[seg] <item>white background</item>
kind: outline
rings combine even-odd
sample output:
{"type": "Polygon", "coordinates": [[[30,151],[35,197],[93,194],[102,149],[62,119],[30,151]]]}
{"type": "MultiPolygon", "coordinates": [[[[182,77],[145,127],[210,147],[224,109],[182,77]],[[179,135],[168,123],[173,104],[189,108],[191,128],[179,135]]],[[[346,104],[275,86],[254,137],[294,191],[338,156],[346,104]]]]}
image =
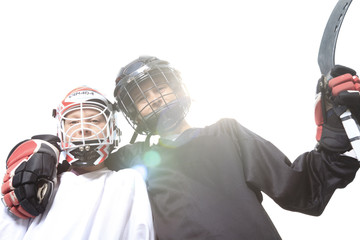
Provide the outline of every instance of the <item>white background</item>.
{"type": "MultiPolygon", "coordinates": [[[[114,81],[120,68],[140,55],[153,55],[169,61],[180,70],[194,100],[189,120],[195,127],[210,124],[223,117],[237,118],[242,124],[275,144],[292,160],[305,151],[311,150],[315,145],[315,127],[313,113],[316,82],[320,75],[317,63],[318,50],[323,31],[336,0],[304,0],[300,1],[280,0],[235,1],[229,0],[216,1],[210,0],[166,0],[78,1],[20,0],[16,1],[0,1],[0,49],[1,111],[0,124],[2,131],[0,142],[0,158],[5,161],[9,150],[18,142],[35,134],[46,133],[56,134],[56,125],[50,114],[69,90],[84,84],[97,89],[113,100],[114,81]]],[[[359,239],[358,232],[360,208],[360,181],[357,177],[346,189],[337,191],[322,216],[314,217],[282,210],[271,200],[265,197],[264,206],[284,239],[359,239]]],[[[344,21],[338,41],[336,62],[360,71],[359,56],[359,22],[360,4],[354,0],[344,21]]],[[[129,142],[132,131],[122,118],[123,144],[129,142]]]]}

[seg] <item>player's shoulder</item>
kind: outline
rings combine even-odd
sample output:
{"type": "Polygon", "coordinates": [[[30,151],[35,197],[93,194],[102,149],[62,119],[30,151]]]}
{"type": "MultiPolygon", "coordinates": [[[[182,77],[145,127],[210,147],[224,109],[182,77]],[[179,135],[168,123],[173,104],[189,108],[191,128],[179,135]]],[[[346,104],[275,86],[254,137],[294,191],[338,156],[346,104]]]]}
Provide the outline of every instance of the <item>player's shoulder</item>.
{"type": "Polygon", "coordinates": [[[212,130],[225,131],[240,130],[245,128],[235,119],[231,118],[230,118],[222,118],[213,124],[206,127],[207,129],[212,130]]]}
{"type": "Polygon", "coordinates": [[[222,118],[215,123],[205,128],[207,132],[218,134],[223,134],[230,135],[237,138],[237,139],[241,138],[248,139],[255,139],[259,138],[259,136],[241,124],[235,119],[231,118],[222,118]]]}
{"type": "Polygon", "coordinates": [[[143,142],[135,142],[137,143],[125,145],[120,148],[116,151],[112,152],[108,158],[105,162],[106,166],[111,170],[115,170],[116,171],[133,166],[138,158],[139,155],[140,157],[145,150],[146,146],[147,145],[143,142]]]}

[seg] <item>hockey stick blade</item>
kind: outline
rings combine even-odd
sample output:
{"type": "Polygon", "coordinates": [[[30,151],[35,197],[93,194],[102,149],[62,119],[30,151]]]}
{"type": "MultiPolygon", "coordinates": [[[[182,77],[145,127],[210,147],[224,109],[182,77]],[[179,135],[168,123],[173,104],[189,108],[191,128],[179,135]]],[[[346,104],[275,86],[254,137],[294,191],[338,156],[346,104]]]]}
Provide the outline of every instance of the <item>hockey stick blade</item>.
{"type": "Polygon", "coordinates": [[[335,64],[335,52],[338,35],[343,21],[346,13],[352,1],[353,0],[339,0],[332,12],[330,16],[324,31],[321,42],[318,55],[318,64],[320,68],[321,73],[325,75],[328,74],[335,64]]]}

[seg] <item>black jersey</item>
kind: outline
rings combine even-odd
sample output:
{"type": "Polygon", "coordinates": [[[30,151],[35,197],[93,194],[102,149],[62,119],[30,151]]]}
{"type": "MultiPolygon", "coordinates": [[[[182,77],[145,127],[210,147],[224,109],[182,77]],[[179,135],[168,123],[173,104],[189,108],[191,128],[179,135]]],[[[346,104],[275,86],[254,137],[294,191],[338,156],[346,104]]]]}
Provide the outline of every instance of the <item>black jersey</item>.
{"type": "Polygon", "coordinates": [[[359,166],[357,160],[346,156],[315,151],[308,152],[300,155],[292,164],[285,155],[272,144],[242,126],[233,119],[223,119],[213,125],[203,128],[195,128],[187,130],[174,141],[160,140],[159,144],[147,148],[143,142],[125,146],[108,159],[109,168],[119,169],[140,164],[147,166],[148,171],[147,180],[149,197],[151,202],[154,219],[155,229],[158,239],[166,240],[173,239],[204,239],[208,240],[215,239],[223,240],[242,239],[282,239],[261,204],[263,191],[282,207],[286,209],[312,215],[320,215],[324,209],[333,193],[338,188],[343,188],[354,179],[359,166]]]}

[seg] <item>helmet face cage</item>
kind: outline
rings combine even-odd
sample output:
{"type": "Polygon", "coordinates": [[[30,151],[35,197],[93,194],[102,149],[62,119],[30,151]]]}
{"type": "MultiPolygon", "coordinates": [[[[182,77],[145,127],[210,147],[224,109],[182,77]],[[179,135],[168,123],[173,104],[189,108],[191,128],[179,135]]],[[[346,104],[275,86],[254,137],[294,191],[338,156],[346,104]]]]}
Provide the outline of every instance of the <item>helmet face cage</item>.
{"type": "Polygon", "coordinates": [[[61,148],[66,154],[66,159],[71,165],[80,166],[90,166],[97,165],[105,160],[108,156],[113,148],[113,143],[116,137],[115,125],[111,103],[102,95],[93,89],[87,88],[79,88],[74,90],[65,98],[57,109],[56,113],[56,117],[58,124],[58,136],[61,142],[61,148]],[[101,124],[97,124],[100,120],[101,124]]]}
{"type": "Polygon", "coordinates": [[[190,97],[185,87],[182,82],[180,74],[177,70],[171,68],[167,62],[152,58],[152,62],[141,64],[141,57],[139,60],[131,63],[127,66],[128,68],[135,67],[130,74],[124,76],[124,68],[120,72],[119,80],[115,91],[115,96],[118,102],[120,108],[128,121],[137,132],[141,134],[156,134],[168,131],[175,127],[185,118],[190,106],[190,97]]]}

